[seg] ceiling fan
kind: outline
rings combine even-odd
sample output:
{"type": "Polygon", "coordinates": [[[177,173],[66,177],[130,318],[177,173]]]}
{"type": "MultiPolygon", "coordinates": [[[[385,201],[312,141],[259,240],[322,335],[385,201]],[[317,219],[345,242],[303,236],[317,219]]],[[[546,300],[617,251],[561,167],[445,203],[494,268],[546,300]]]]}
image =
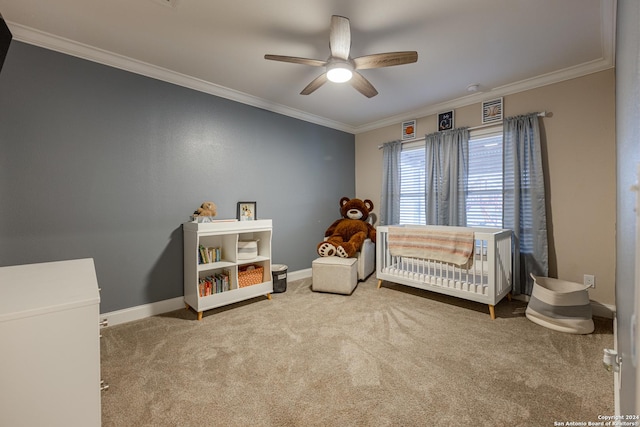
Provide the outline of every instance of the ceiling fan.
{"type": "Polygon", "coordinates": [[[340,83],[349,81],[353,87],[369,99],[379,93],[368,80],[360,74],[357,70],[376,68],[407,64],[416,62],[418,58],[417,52],[409,51],[382,53],[363,56],[351,59],[349,56],[351,44],[351,35],[349,19],[341,16],[333,15],[331,21],[329,41],[331,56],[325,61],[321,60],[269,54],[265,55],[264,59],[321,67],[325,67],[325,72],[316,78],[302,90],[301,95],[309,95],[329,80],[340,83]]]}

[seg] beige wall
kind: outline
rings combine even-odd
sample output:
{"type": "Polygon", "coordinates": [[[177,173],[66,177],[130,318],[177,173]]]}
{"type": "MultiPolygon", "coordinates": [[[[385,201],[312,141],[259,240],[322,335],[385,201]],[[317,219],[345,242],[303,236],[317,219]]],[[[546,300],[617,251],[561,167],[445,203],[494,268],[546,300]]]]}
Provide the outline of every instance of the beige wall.
{"type": "MultiPolygon", "coordinates": [[[[547,190],[547,216],[549,235],[550,276],[582,283],[584,274],[596,275],[596,288],[590,291],[590,298],[603,304],[614,305],[615,261],[616,173],[615,120],[615,73],[613,69],[503,97],[505,117],[545,110],[549,115],[541,120],[542,144],[547,190]]],[[[356,135],[356,193],[359,198],[372,200],[378,211],[380,199],[382,151],[377,148],[382,143],[400,138],[401,124],[393,125],[356,135]]],[[[481,125],[481,107],[479,103],[455,109],[455,126],[473,126],[481,125]]],[[[434,115],[417,119],[417,136],[436,131],[436,121],[434,115]]]]}

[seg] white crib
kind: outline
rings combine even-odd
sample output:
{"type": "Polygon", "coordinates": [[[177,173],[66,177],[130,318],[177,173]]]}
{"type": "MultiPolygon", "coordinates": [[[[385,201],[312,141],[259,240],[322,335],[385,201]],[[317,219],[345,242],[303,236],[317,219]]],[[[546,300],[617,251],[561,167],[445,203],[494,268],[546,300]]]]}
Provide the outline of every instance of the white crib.
{"type": "MultiPolygon", "coordinates": [[[[388,234],[389,226],[378,226],[376,246],[376,273],[379,289],[383,281],[388,281],[461,298],[489,305],[490,318],[495,319],[495,311],[494,306],[506,296],[510,297],[512,282],[511,231],[487,228],[464,228],[474,232],[475,243],[472,266],[462,267],[432,259],[402,256],[392,256],[389,250],[388,234]]],[[[436,229],[443,230],[443,226],[430,226],[408,225],[404,227],[422,230],[436,229]]]]}

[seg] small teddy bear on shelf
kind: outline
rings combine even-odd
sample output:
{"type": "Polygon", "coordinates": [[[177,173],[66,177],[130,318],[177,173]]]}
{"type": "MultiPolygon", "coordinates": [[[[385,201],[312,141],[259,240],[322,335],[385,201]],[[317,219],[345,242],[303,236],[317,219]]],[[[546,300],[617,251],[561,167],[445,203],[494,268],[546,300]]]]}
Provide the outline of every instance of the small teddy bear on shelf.
{"type": "Polygon", "coordinates": [[[217,213],[217,208],[215,204],[210,201],[206,201],[202,203],[202,205],[194,212],[193,216],[195,217],[200,216],[204,216],[215,217],[217,213]]]}

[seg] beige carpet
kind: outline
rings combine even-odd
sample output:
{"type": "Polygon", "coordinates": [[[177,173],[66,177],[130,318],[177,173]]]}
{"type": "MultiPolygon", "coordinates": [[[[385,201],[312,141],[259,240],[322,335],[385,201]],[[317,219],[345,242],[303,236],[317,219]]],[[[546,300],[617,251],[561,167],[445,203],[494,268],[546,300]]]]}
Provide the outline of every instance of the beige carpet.
{"type": "Polygon", "coordinates": [[[614,415],[613,378],[602,366],[602,348],[613,348],[612,320],[596,319],[596,330],[592,335],[578,336],[551,331],[524,318],[524,303],[502,301],[496,308],[497,320],[491,320],[486,306],[386,282],[377,290],[375,276],[357,286],[352,296],[312,293],[309,279],[289,283],[286,293],[274,294],[271,301],[261,298],[206,312],[199,323],[194,312],[183,310],[104,329],[102,343],[102,376],[111,387],[102,396],[104,426],[553,426],[555,421],[598,421],[598,415],[614,415]]]}

